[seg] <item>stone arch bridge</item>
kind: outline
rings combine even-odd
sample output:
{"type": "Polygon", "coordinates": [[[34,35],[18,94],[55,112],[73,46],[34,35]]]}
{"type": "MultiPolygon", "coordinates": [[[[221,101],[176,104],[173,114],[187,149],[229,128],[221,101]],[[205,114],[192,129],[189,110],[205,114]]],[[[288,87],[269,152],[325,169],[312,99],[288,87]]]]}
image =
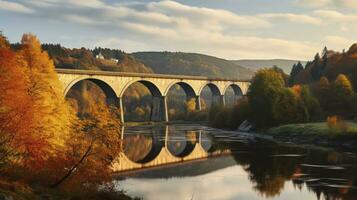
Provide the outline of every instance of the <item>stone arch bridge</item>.
{"type": "MultiPolygon", "coordinates": [[[[188,99],[195,98],[196,102],[196,109],[201,110],[200,95],[205,86],[209,87],[213,95],[213,101],[217,102],[224,105],[224,97],[226,90],[230,87],[232,88],[236,96],[240,96],[245,95],[251,82],[244,80],[234,80],[211,78],[200,76],[171,75],[155,74],[133,73],[81,70],[63,69],[56,69],[59,79],[62,83],[64,88],[63,95],[65,96],[72,87],[77,83],[84,80],[91,81],[100,87],[106,95],[107,103],[118,105],[122,111],[123,109],[123,105],[122,100],[124,93],[129,86],[136,82],[141,83],[149,89],[153,97],[152,111],[151,116],[152,121],[168,121],[168,113],[166,97],[171,87],[172,87],[176,84],[180,85],[185,92],[188,99]]],[[[121,119],[124,123],[124,113],[121,111],[121,119]]]]}

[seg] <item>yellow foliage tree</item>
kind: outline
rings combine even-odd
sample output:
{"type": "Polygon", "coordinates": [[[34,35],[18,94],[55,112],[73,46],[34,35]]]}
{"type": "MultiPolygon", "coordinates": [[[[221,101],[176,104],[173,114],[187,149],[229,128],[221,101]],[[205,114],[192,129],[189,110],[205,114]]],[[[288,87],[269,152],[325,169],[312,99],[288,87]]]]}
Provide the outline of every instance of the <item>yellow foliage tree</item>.
{"type": "Polygon", "coordinates": [[[340,92],[345,95],[352,95],[353,91],[352,85],[348,78],[343,74],[339,74],[335,82],[335,85],[337,92],[340,92]]]}
{"type": "Polygon", "coordinates": [[[119,115],[116,108],[109,108],[103,103],[98,103],[84,119],[74,121],[71,133],[71,139],[67,141],[66,145],[67,149],[66,157],[64,161],[65,165],[63,173],[52,186],[55,187],[63,185],[67,189],[75,190],[76,189],[80,191],[85,184],[87,188],[91,186],[95,189],[98,184],[104,184],[111,180],[112,172],[111,164],[118,156],[121,150],[120,124],[119,115]]]}
{"type": "MultiPolygon", "coordinates": [[[[41,156],[44,161],[64,147],[65,142],[68,138],[71,122],[74,116],[70,113],[68,104],[63,97],[61,84],[56,73],[53,61],[51,60],[46,52],[42,51],[40,42],[34,35],[28,34],[24,34],[21,41],[22,47],[20,54],[23,60],[26,64],[26,69],[25,71],[29,78],[30,86],[28,92],[34,103],[35,110],[33,124],[33,130],[38,136],[47,140],[49,145],[47,153],[42,153],[41,156]]],[[[38,158],[29,158],[28,161],[32,160],[40,165],[42,163],[38,161],[38,158]]]]}

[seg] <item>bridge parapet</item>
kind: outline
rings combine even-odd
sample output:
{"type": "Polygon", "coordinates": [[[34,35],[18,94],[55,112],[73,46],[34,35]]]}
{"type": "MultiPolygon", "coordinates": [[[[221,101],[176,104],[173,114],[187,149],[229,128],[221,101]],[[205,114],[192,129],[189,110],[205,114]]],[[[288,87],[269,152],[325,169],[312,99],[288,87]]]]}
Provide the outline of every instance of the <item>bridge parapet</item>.
{"type": "MultiPolygon", "coordinates": [[[[220,102],[224,104],[224,96],[228,87],[232,86],[236,95],[245,95],[250,84],[249,80],[237,80],[213,78],[201,76],[172,75],[156,74],[131,73],[123,72],[112,72],[83,70],[60,69],[56,69],[59,79],[62,83],[64,89],[63,93],[64,97],[72,87],[77,83],[83,80],[88,80],[97,84],[106,94],[108,98],[114,99],[118,99],[118,104],[122,109],[122,98],[127,88],[135,82],[139,82],[145,85],[156,99],[157,102],[153,104],[156,115],[151,118],[158,120],[168,121],[167,107],[166,102],[166,96],[173,85],[178,84],[185,90],[187,96],[196,98],[196,105],[200,104],[199,96],[205,86],[209,86],[214,96],[219,97],[220,102]]],[[[124,121],[124,116],[122,112],[122,121],[124,121]]],[[[200,110],[200,105],[196,107],[200,110]]]]}

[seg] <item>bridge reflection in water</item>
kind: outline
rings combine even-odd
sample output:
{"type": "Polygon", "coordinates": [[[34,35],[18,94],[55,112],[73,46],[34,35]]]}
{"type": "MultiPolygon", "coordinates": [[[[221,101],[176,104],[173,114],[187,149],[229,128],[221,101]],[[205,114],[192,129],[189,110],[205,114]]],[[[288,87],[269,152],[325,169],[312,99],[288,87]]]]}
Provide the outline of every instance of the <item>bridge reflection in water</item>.
{"type": "Polygon", "coordinates": [[[194,160],[205,159],[209,157],[221,155],[230,153],[230,150],[222,150],[215,147],[209,135],[203,130],[188,130],[179,126],[165,126],[152,127],[151,129],[140,127],[122,127],[122,151],[117,159],[113,163],[113,170],[118,173],[130,170],[141,169],[194,160]]]}

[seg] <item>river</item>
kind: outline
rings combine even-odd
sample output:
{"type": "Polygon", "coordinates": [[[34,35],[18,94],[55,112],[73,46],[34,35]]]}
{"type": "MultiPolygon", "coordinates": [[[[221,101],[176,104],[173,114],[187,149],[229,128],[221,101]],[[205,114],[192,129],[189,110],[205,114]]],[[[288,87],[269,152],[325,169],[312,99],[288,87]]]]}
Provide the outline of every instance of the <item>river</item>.
{"type": "Polygon", "coordinates": [[[279,144],[273,141],[235,132],[219,130],[200,125],[180,124],[182,125],[125,127],[123,131],[123,156],[116,175],[115,185],[117,190],[123,190],[130,196],[151,200],[164,200],[168,199],[175,200],[231,200],[241,199],[246,200],[275,199],[283,200],[347,199],[357,199],[357,153],[309,146],[300,146],[285,144],[279,144]]]}

